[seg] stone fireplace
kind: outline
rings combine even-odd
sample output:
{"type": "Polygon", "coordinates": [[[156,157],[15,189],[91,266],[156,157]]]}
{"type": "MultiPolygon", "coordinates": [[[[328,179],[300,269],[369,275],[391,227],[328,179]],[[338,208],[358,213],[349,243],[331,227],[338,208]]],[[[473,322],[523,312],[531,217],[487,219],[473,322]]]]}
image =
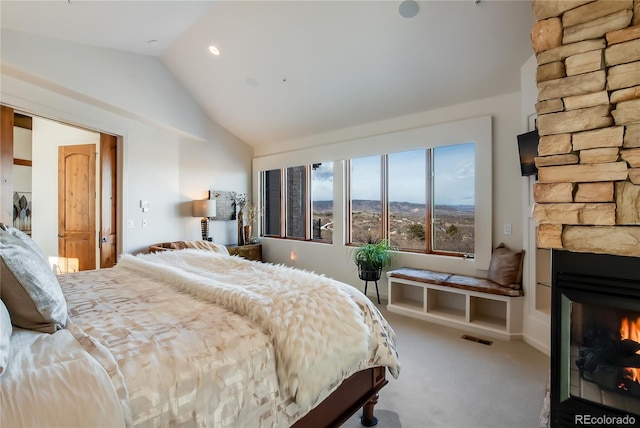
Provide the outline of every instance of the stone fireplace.
{"type": "Polygon", "coordinates": [[[531,36],[538,63],[536,77],[538,87],[537,126],[540,137],[538,155],[536,162],[539,171],[538,182],[534,187],[534,219],[538,223],[537,244],[539,248],[563,248],[571,251],[640,256],[640,2],[632,0],[533,0],[533,8],[536,19],[531,36]]]}
{"type": "Polygon", "coordinates": [[[640,244],[640,0],[532,0],[536,21],[530,34],[537,61],[537,129],[540,136],[537,158],[538,180],[533,189],[535,203],[533,217],[537,224],[536,246],[552,250],[551,381],[551,423],[553,427],[600,426],[640,426],[640,244]]]}

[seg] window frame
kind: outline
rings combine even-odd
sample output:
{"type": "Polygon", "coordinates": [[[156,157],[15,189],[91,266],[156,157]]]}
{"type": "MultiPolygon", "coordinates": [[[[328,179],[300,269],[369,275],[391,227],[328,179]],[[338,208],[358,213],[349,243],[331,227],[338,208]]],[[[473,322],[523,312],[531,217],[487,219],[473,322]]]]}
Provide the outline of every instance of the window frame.
{"type": "Polygon", "coordinates": [[[314,164],[291,166],[260,171],[259,188],[261,193],[260,204],[264,208],[266,199],[265,174],[270,171],[280,170],[280,229],[278,235],[265,233],[266,217],[263,213],[260,222],[261,226],[260,236],[264,237],[291,240],[303,241],[333,244],[334,237],[332,233],[332,240],[318,239],[313,239],[313,224],[312,220],[313,214],[312,181],[312,169],[314,164]],[[303,203],[304,209],[304,237],[292,236],[288,236],[288,219],[287,203],[289,195],[288,174],[289,168],[304,167],[304,199],[303,203]]]}
{"type": "MultiPolygon", "coordinates": [[[[308,177],[307,176],[308,190],[307,194],[308,198],[308,213],[307,220],[309,224],[308,231],[309,241],[314,242],[330,244],[333,244],[335,238],[333,230],[331,234],[331,240],[323,239],[315,239],[313,236],[313,217],[314,219],[313,206],[314,199],[313,196],[313,173],[315,165],[321,165],[322,163],[329,162],[332,164],[331,171],[332,169],[332,179],[331,183],[333,188],[335,177],[335,161],[325,161],[313,163],[307,165],[308,177]]],[[[332,191],[332,204],[333,208],[332,219],[335,227],[335,200],[336,202],[334,191],[332,191]]]]}
{"type": "MultiPolygon", "coordinates": [[[[487,270],[490,264],[493,245],[494,226],[499,220],[493,218],[493,197],[494,181],[498,179],[493,167],[493,147],[496,143],[493,127],[493,117],[489,114],[482,114],[478,116],[437,121],[433,116],[424,115],[405,121],[381,124],[380,127],[368,129],[367,135],[363,135],[362,129],[332,135],[301,147],[296,148],[287,146],[290,150],[265,152],[252,160],[252,175],[255,195],[261,194],[258,185],[260,172],[290,166],[328,161],[334,161],[334,217],[335,223],[333,245],[347,252],[351,250],[346,246],[347,224],[346,213],[347,209],[345,196],[347,189],[344,165],[346,159],[388,152],[390,147],[398,151],[445,145],[472,142],[476,143],[475,160],[475,203],[476,207],[475,220],[475,259],[465,259],[450,257],[443,259],[439,256],[427,254],[402,253],[402,263],[445,263],[448,269],[465,269],[487,270]]],[[[265,236],[265,244],[272,239],[265,236]]],[[[510,148],[501,146],[500,150],[507,150],[510,148]]]]}
{"type": "MultiPolygon", "coordinates": [[[[420,249],[404,247],[397,247],[397,252],[410,253],[436,255],[469,258],[475,257],[475,253],[467,253],[434,249],[433,235],[434,219],[433,215],[434,211],[434,156],[433,151],[442,146],[435,145],[430,147],[414,148],[406,151],[425,150],[425,216],[424,220],[425,232],[424,248],[420,249]]],[[[389,183],[390,176],[389,171],[389,155],[405,151],[399,151],[375,155],[370,155],[365,157],[380,156],[381,214],[381,239],[389,239],[391,230],[389,183]]],[[[352,160],[356,158],[347,159],[345,163],[345,178],[347,191],[345,204],[347,208],[346,219],[346,228],[347,232],[345,246],[359,246],[363,243],[353,241],[352,208],[352,185],[351,169],[352,160]]],[[[471,143],[468,142],[443,145],[450,146],[471,143]]],[[[474,142],[474,162],[477,146],[474,142]]],[[[474,240],[476,226],[474,221],[474,240]]],[[[474,171],[474,182],[476,181],[474,171]]],[[[477,205],[474,200],[474,207],[477,205]]]]}
{"type": "Polygon", "coordinates": [[[309,179],[310,175],[310,165],[300,165],[298,166],[292,166],[282,169],[282,173],[285,179],[281,183],[281,192],[284,193],[282,211],[284,218],[284,230],[281,225],[281,234],[285,239],[298,240],[308,240],[310,227],[310,221],[309,221],[311,201],[310,200],[310,183],[309,179]],[[303,188],[304,197],[301,205],[302,207],[304,220],[303,231],[303,236],[289,236],[289,218],[288,205],[290,188],[289,187],[289,170],[294,168],[304,168],[303,177],[303,188]]]}
{"type": "MultiPolygon", "coordinates": [[[[346,188],[345,194],[346,196],[345,205],[347,208],[345,218],[345,226],[346,234],[345,245],[350,246],[358,246],[362,243],[353,243],[352,210],[352,197],[351,199],[352,189],[351,185],[352,179],[352,172],[351,163],[353,158],[345,160],[345,172],[344,172],[346,188]]],[[[385,216],[384,211],[386,203],[385,199],[385,193],[383,175],[382,171],[386,166],[383,155],[375,155],[361,156],[364,157],[372,157],[376,156],[380,158],[380,168],[381,172],[380,177],[380,201],[381,205],[380,214],[380,227],[379,231],[380,237],[387,236],[386,232],[389,224],[385,224],[385,216]]]]}
{"type": "Polygon", "coordinates": [[[283,187],[282,184],[284,179],[283,170],[282,168],[278,169],[272,169],[261,171],[259,179],[260,181],[259,185],[260,193],[260,205],[261,209],[259,210],[260,214],[260,236],[267,237],[273,237],[278,238],[283,236],[285,217],[284,209],[285,196],[282,191],[283,187]],[[280,174],[279,199],[280,205],[279,218],[279,230],[277,235],[272,233],[266,233],[267,228],[266,203],[267,196],[266,194],[267,190],[266,183],[266,174],[271,171],[275,171],[277,170],[280,174]]]}

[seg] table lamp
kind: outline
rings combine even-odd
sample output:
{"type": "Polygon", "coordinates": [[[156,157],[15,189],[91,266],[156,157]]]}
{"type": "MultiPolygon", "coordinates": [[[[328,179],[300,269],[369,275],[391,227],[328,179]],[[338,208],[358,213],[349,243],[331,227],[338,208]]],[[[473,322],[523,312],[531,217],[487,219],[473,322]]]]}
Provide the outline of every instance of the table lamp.
{"type": "Polygon", "coordinates": [[[209,237],[209,219],[216,216],[216,200],[208,199],[203,200],[193,200],[193,217],[202,217],[201,224],[202,235],[202,239],[207,241],[211,240],[209,237]]]}

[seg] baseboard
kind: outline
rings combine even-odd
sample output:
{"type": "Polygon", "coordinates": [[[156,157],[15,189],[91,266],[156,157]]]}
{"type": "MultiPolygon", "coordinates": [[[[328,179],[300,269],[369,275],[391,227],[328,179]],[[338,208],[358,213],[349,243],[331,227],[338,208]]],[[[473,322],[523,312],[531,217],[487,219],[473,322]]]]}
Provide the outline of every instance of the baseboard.
{"type": "Polygon", "coordinates": [[[548,356],[550,356],[550,349],[548,345],[541,342],[529,336],[523,335],[523,341],[541,352],[548,356]]]}

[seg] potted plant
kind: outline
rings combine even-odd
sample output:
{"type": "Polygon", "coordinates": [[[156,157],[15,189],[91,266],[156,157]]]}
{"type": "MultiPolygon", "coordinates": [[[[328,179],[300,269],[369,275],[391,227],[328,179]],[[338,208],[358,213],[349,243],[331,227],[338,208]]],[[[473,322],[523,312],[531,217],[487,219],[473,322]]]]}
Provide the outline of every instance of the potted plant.
{"type": "Polygon", "coordinates": [[[391,266],[392,258],[394,248],[389,243],[387,239],[383,239],[365,244],[357,248],[353,252],[353,257],[354,261],[358,267],[359,278],[364,281],[376,281],[380,279],[382,270],[391,266]]]}

